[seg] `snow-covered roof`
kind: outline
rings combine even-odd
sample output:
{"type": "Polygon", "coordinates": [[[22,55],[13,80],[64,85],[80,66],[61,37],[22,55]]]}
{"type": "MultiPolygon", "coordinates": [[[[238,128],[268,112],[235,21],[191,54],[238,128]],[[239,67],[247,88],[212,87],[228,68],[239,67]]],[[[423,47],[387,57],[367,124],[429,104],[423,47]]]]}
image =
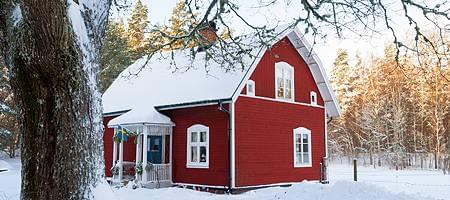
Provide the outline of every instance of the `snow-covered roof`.
{"type": "Polygon", "coordinates": [[[121,125],[133,125],[137,124],[156,125],[162,125],[173,126],[174,124],[169,117],[166,116],[160,113],[152,107],[150,106],[144,106],[146,107],[139,108],[135,108],[109,121],[108,124],[109,127],[113,127],[121,125]]]}
{"type": "MultiPolygon", "coordinates": [[[[211,59],[207,61],[199,55],[194,60],[189,51],[178,51],[156,55],[151,58],[148,62],[146,57],[141,58],[122,72],[119,76],[105,92],[102,97],[103,111],[106,114],[128,111],[134,108],[151,107],[156,107],[214,100],[227,100],[234,99],[239,93],[250,76],[266,49],[266,47],[253,49],[252,55],[259,55],[255,58],[246,57],[242,62],[247,63],[244,69],[232,71],[226,71],[227,66],[223,66],[211,59]]],[[[308,65],[318,86],[320,92],[324,100],[326,109],[329,116],[339,116],[339,107],[324,70],[319,59],[301,34],[297,28],[285,30],[283,27],[278,30],[284,30],[273,43],[287,36],[292,42],[308,65]]],[[[257,43],[251,39],[247,41],[248,44],[257,43]]]]}
{"type": "Polygon", "coordinates": [[[208,100],[226,99],[231,97],[234,91],[238,86],[244,75],[244,71],[235,71],[227,72],[218,64],[214,62],[206,63],[204,58],[198,58],[193,61],[191,59],[189,53],[179,51],[173,54],[176,63],[171,63],[172,59],[169,54],[156,55],[142,68],[147,60],[146,57],[140,59],[123,71],[119,76],[105,92],[102,99],[104,113],[109,113],[129,110],[136,107],[169,105],[208,100]],[[129,74],[138,74],[137,76],[129,74]],[[206,70],[204,66],[208,66],[206,70]],[[176,71],[175,67],[179,67],[176,71]]]}

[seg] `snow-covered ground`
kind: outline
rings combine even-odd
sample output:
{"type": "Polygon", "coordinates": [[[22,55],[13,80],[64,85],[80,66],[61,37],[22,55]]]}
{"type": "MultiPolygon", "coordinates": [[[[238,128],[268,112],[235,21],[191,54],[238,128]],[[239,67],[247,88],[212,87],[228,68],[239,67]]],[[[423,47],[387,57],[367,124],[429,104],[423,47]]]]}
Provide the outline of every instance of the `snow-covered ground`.
{"type": "MultiPolygon", "coordinates": [[[[423,170],[407,170],[397,171],[380,168],[375,169],[368,167],[359,167],[359,171],[358,182],[353,182],[352,166],[348,165],[331,165],[330,170],[330,177],[331,183],[326,185],[310,182],[299,183],[289,187],[276,187],[254,190],[238,195],[219,195],[179,188],[151,189],[137,189],[123,188],[116,190],[112,190],[109,188],[103,188],[103,194],[107,191],[111,191],[117,200],[140,199],[157,199],[168,200],[175,199],[198,200],[206,199],[221,200],[239,200],[243,199],[256,200],[262,199],[273,200],[283,199],[290,200],[298,199],[319,200],[330,200],[334,199],[345,200],[415,200],[438,199],[445,199],[450,200],[450,175],[443,175],[441,171],[423,170]]],[[[8,168],[8,171],[0,172],[0,200],[15,200],[20,198],[20,159],[9,159],[7,160],[0,160],[0,168],[8,168]]]]}
{"type": "MultiPolygon", "coordinates": [[[[391,170],[384,168],[379,168],[375,169],[372,167],[358,167],[358,182],[368,184],[377,185],[388,191],[395,193],[403,193],[415,196],[416,195],[420,195],[437,199],[450,199],[450,175],[444,175],[442,171],[432,170],[416,170],[412,169],[406,170],[391,170]]],[[[345,180],[349,181],[353,180],[353,168],[349,165],[332,165],[330,171],[330,180],[345,180]]]]}
{"type": "Polygon", "coordinates": [[[0,168],[8,168],[8,170],[6,171],[0,172],[0,200],[15,200],[20,198],[20,178],[21,168],[20,159],[0,159],[0,168]]]}

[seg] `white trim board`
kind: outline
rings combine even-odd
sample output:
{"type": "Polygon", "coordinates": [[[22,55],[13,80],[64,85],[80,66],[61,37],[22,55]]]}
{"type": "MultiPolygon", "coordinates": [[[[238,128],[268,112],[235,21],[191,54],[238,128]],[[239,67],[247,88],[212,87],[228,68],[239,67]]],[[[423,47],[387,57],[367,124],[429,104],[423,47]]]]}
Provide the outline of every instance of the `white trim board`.
{"type": "Polygon", "coordinates": [[[225,189],[228,187],[226,186],[222,186],[206,185],[199,184],[183,183],[173,183],[174,185],[183,186],[181,187],[186,186],[201,187],[212,188],[216,188],[225,189]]]}
{"type": "MultiPolygon", "coordinates": [[[[236,187],[233,189],[246,189],[255,188],[270,187],[277,186],[290,185],[300,183],[304,181],[299,181],[297,182],[283,182],[268,184],[257,185],[251,186],[242,186],[236,187]]],[[[319,180],[308,180],[308,182],[319,183],[319,180]]]]}
{"type": "Polygon", "coordinates": [[[236,155],[235,148],[235,102],[233,102],[230,104],[231,112],[231,128],[231,151],[231,188],[235,188],[236,182],[236,164],[235,153],[236,155]]]}
{"type": "MultiPolygon", "coordinates": [[[[245,186],[233,187],[233,189],[248,189],[255,188],[270,187],[277,186],[290,185],[300,183],[304,181],[299,181],[297,182],[283,182],[268,184],[257,185],[249,186],[245,186]]],[[[183,186],[181,187],[185,186],[204,187],[213,188],[226,189],[227,187],[228,186],[223,186],[205,185],[200,184],[182,183],[173,183],[174,185],[183,186]]],[[[320,183],[319,182],[318,180],[308,180],[308,182],[316,183],[320,183]]]]}
{"type": "Polygon", "coordinates": [[[328,111],[329,116],[336,117],[340,116],[340,110],[338,102],[321,61],[317,55],[313,48],[302,34],[300,30],[296,26],[287,36],[305,62],[310,70],[324,102],[327,102],[332,104],[328,105],[325,103],[325,107],[328,107],[327,111],[328,111]]]}
{"type": "Polygon", "coordinates": [[[311,107],[318,108],[324,108],[324,106],[318,105],[313,105],[305,103],[289,101],[287,100],[277,99],[265,97],[257,96],[250,96],[241,94],[240,97],[244,97],[257,99],[269,101],[283,103],[299,105],[311,107]]]}
{"type": "MultiPolygon", "coordinates": [[[[169,110],[178,109],[186,108],[199,107],[206,106],[215,105],[219,104],[216,102],[213,102],[209,103],[204,103],[188,105],[173,106],[173,107],[164,108],[156,109],[159,111],[169,110]]],[[[225,101],[222,103],[230,103],[230,101],[225,101]]],[[[158,107],[157,105],[156,107],[158,107]]]]}

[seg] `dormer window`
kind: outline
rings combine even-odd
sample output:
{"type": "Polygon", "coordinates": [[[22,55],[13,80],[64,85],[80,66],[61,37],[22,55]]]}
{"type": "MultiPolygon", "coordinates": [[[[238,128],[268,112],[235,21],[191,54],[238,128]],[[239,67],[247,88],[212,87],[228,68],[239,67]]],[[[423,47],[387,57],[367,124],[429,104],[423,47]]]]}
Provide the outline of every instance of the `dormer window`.
{"type": "Polygon", "coordinates": [[[313,105],[317,105],[317,93],[313,91],[311,91],[310,94],[310,104],[313,105]]]}
{"type": "Polygon", "coordinates": [[[247,95],[251,96],[255,96],[255,82],[252,80],[248,80],[246,87],[247,91],[246,92],[247,95]]]}
{"type": "Polygon", "coordinates": [[[277,62],[279,63],[275,63],[275,95],[277,99],[291,100],[292,102],[293,98],[294,94],[293,95],[294,87],[294,71],[292,66],[284,62],[277,62]]]}

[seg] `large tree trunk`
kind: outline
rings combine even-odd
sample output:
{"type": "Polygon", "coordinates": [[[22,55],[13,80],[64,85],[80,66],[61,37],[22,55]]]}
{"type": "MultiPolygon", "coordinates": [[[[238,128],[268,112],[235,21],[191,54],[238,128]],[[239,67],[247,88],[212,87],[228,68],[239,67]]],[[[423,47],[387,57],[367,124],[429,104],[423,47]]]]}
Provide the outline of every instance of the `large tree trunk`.
{"type": "Polygon", "coordinates": [[[21,199],[85,199],[92,198],[92,190],[100,179],[102,173],[103,159],[102,130],[100,96],[97,89],[97,74],[99,67],[99,54],[100,44],[99,40],[102,36],[110,2],[106,0],[95,1],[83,0],[74,1],[70,0],[25,0],[15,1],[1,0],[0,5],[0,32],[1,49],[7,65],[11,70],[11,80],[13,88],[20,111],[22,162],[22,184],[21,199]]]}

